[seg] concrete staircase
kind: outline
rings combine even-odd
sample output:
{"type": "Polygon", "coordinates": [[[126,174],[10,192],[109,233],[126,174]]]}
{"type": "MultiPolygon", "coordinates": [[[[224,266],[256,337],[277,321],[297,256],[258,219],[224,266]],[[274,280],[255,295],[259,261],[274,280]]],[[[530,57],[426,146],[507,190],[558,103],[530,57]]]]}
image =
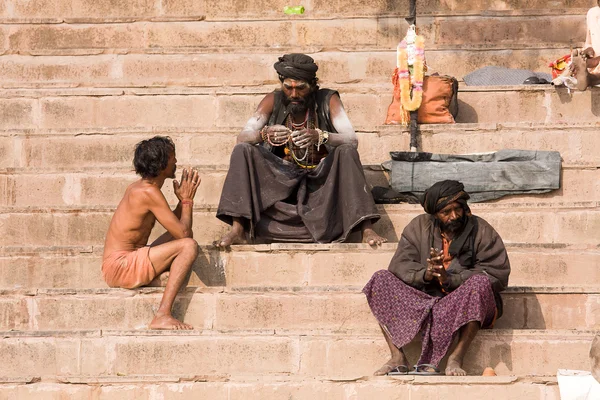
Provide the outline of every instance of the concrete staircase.
{"type": "MultiPolygon", "coordinates": [[[[272,0],[258,2],[145,0],[119,2],[81,0],[51,2],[7,0],[0,4],[0,352],[5,360],[0,371],[0,399],[348,399],[441,399],[445,397],[558,400],[557,368],[588,369],[589,342],[600,326],[600,195],[600,89],[575,94],[549,87],[461,87],[458,125],[422,127],[422,150],[445,153],[485,152],[507,148],[561,151],[563,162],[561,189],[544,195],[515,196],[471,207],[493,225],[505,239],[513,267],[509,290],[503,295],[507,309],[494,330],[480,332],[467,359],[468,378],[426,377],[373,378],[370,374],[387,359],[386,345],[360,291],[373,272],[387,267],[404,225],[423,210],[415,205],[379,206],[383,217],[377,228],[391,241],[376,251],[363,244],[311,245],[285,244],[235,246],[228,252],[216,252],[209,244],[227,229],[213,217],[236,135],[263,95],[278,85],[272,64],[283,52],[306,51],[317,59],[322,86],[338,89],[361,141],[359,150],[370,184],[381,184],[385,179],[377,165],[389,158],[388,151],[408,149],[409,134],[398,127],[381,126],[392,94],[390,79],[395,63],[395,46],[405,32],[408,1],[306,1],[304,16],[286,16],[281,11],[288,2],[272,0]],[[153,332],[145,329],[163,293],[160,287],[125,290],[106,288],[99,271],[105,230],[125,187],[135,179],[131,165],[133,144],[158,133],[174,138],[180,166],[197,166],[202,172],[202,184],[196,199],[194,232],[202,247],[187,289],[177,298],[176,314],[197,328],[192,332],[153,332]],[[478,377],[486,366],[494,367],[499,377],[478,377]]],[[[585,11],[596,3],[590,0],[510,1],[419,1],[421,33],[426,37],[427,60],[431,70],[460,77],[484,65],[498,65],[539,70],[585,39],[585,11]]],[[[419,343],[408,348],[411,361],[418,355],[419,343]]],[[[170,202],[176,201],[170,187],[164,187],[170,202]]]]}

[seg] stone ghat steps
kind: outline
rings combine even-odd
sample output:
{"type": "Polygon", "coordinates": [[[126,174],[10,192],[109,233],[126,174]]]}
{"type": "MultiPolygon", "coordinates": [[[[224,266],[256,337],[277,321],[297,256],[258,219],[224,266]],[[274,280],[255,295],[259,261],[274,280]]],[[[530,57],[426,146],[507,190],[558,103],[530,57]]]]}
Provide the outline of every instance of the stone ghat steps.
{"type": "MultiPolygon", "coordinates": [[[[329,287],[319,291],[299,289],[295,291],[242,291],[224,292],[225,288],[188,288],[176,298],[173,315],[201,331],[225,334],[238,331],[280,335],[297,334],[321,334],[376,335],[381,331],[361,291],[361,287],[329,287]]],[[[0,305],[0,331],[48,331],[61,330],[72,331],[101,329],[136,330],[147,328],[154,315],[162,297],[163,288],[143,288],[134,290],[116,289],[71,289],[3,290],[0,305]]],[[[512,287],[502,294],[504,302],[504,313],[494,326],[500,329],[576,330],[600,329],[598,314],[600,307],[600,287],[587,288],[577,285],[571,288],[559,287],[530,288],[526,287],[512,287]]]]}
{"type": "Polygon", "coordinates": [[[204,400],[279,400],[283,399],[312,400],[369,400],[383,398],[441,399],[451,396],[467,400],[478,400],[484,398],[491,400],[500,400],[525,398],[532,400],[558,400],[560,396],[556,377],[524,377],[508,376],[486,377],[430,377],[418,376],[386,377],[362,377],[346,381],[338,381],[334,379],[298,378],[287,376],[259,376],[243,378],[208,379],[202,376],[145,375],[141,376],[112,376],[59,378],[55,381],[38,381],[38,377],[27,377],[6,379],[7,383],[0,385],[0,395],[10,399],[14,396],[21,400],[37,400],[52,395],[75,400],[84,400],[100,398],[150,400],[158,398],[166,400],[189,398],[204,400]]]}
{"type": "MultiPolygon", "coordinates": [[[[133,170],[132,161],[135,143],[156,135],[169,135],[175,142],[179,167],[190,165],[208,170],[227,168],[232,150],[236,142],[236,138],[242,127],[218,127],[154,126],[147,124],[135,127],[93,128],[30,128],[0,129],[0,148],[4,156],[0,162],[0,175],[27,173],[44,174],[60,172],[85,173],[99,172],[120,173],[133,170]]],[[[586,122],[554,123],[488,123],[426,124],[420,125],[420,147],[422,151],[449,154],[463,154],[489,152],[504,149],[522,149],[560,152],[564,168],[590,167],[595,169],[600,163],[600,155],[595,150],[600,144],[600,122],[586,122]]],[[[379,164],[390,159],[389,152],[408,150],[410,138],[408,130],[400,125],[377,125],[356,127],[359,144],[358,151],[364,165],[379,164]]]]}
{"type": "MultiPolygon", "coordinates": [[[[598,201],[577,203],[489,203],[472,205],[473,212],[487,220],[499,233],[504,241],[535,244],[558,243],[597,246],[598,238],[588,233],[600,229],[600,209],[598,201]]],[[[105,234],[114,211],[114,207],[85,207],[78,206],[44,208],[30,207],[20,208],[14,207],[0,208],[0,221],[6,234],[0,237],[0,246],[79,246],[99,245],[104,242],[105,234]]],[[[376,226],[379,233],[396,243],[405,225],[423,211],[420,205],[393,205],[377,206],[382,217],[376,226]]],[[[228,231],[229,226],[215,218],[216,210],[196,207],[194,211],[194,238],[201,244],[211,243],[228,231]]],[[[361,240],[357,235],[349,238],[350,242],[361,240]]],[[[161,229],[156,229],[151,240],[161,233],[161,229]]]]}
{"type": "MultiPolygon", "coordinates": [[[[274,291],[309,292],[334,291],[350,287],[361,288],[376,271],[387,268],[397,247],[397,243],[386,243],[376,250],[365,244],[281,244],[264,245],[233,245],[230,251],[218,251],[211,245],[200,246],[200,251],[188,284],[200,287],[223,287],[225,291],[269,292],[274,291]]],[[[107,287],[101,275],[102,246],[70,246],[66,247],[0,247],[0,290],[21,290],[25,293],[42,288],[67,289],[99,289],[107,287]]],[[[600,281],[600,250],[594,245],[589,246],[558,244],[526,244],[510,242],[506,244],[512,267],[509,284],[515,286],[528,287],[535,291],[540,292],[557,285],[575,293],[590,291],[595,283],[600,281]]]]}
{"type": "MultiPolygon", "coordinates": [[[[402,16],[395,14],[387,15],[345,16],[335,15],[326,16],[278,17],[267,19],[262,16],[250,19],[239,18],[228,21],[170,21],[108,22],[94,24],[82,23],[0,24],[0,50],[1,54],[48,55],[55,56],[109,54],[149,54],[164,53],[168,54],[229,51],[259,51],[268,48],[286,51],[315,52],[321,49],[351,50],[376,49],[394,50],[406,32],[408,25],[402,16]]],[[[574,9],[564,14],[537,12],[512,15],[452,15],[420,17],[418,21],[419,33],[424,37],[427,49],[465,50],[496,49],[558,49],[555,59],[571,46],[583,46],[586,36],[585,27],[586,9],[574,9]]]]}
{"type": "MultiPolygon", "coordinates": [[[[126,22],[145,20],[150,21],[163,20],[167,21],[186,20],[231,20],[252,18],[269,19],[278,18],[301,19],[314,17],[331,18],[338,18],[346,16],[368,15],[377,16],[391,14],[404,18],[408,14],[409,0],[391,2],[379,0],[366,3],[355,0],[338,2],[319,0],[309,0],[302,2],[306,9],[304,16],[288,17],[283,13],[283,9],[288,3],[282,0],[251,2],[235,0],[207,0],[200,2],[182,2],[153,0],[115,4],[88,0],[82,0],[75,3],[60,3],[44,2],[34,5],[15,0],[5,0],[0,7],[0,23],[38,23],[42,22],[61,23],[80,23],[84,22],[99,23],[115,21],[126,22]]],[[[418,6],[418,15],[520,15],[561,15],[571,13],[585,15],[585,11],[593,5],[589,0],[560,0],[552,2],[552,8],[548,8],[548,2],[539,0],[499,1],[486,0],[468,4],[457,2],[433,1],[421,2],[418,6]]]]}
{"type": "MultiPolygon", "coordinates": [[[[0,205],[7,207],[36,207],[97,206],[114,207],[121,199],[128,185],[140,178],[132,172],[119,172],[101,171],[99,167],[97,171],[85,172],[74,172],[68,171],[51,173],[33,172],[0,175],[0,187],[4,187],[7,195],[0,200],[0,205]]],[[[583,202],[596,201],[600,196],[600,163],[599,167],[587,166],[564,166],[561,175],[561,188],[544,194],[526,194],[507,196],[498,200],[496,204],[541,202],[550,203],[583,202]]],[[[216,170],[209,167],[199,169],[202,182],[196,194],[195,203],[199,207],[217,208],[227,172],[224,166],[216,170]]],[[[389,179],[379,166],[366,166],[365,172],[368,184],[372,186],[389,186],[389,179]]],[[[162,189],[171,205],[178,203],[171,184],[167,182],[162,189]]]]}
{"type": "MultiPolygon", "coordinates": [[[[125,129],[155,126],[164,128],[241,129],[253,113],[263,96],[278,86],[271,87],[231,88],[108,89],[92,89],[0,90],[0,113],[6,116],[0,122],[0,129],[125,129]]],[[[597,122],[600,112],[598,98],[600,90],[596,88],[583,92],[568,93],[566,89],[557,89],[548,85],[517,86],[461,87],[459,95],[459,112],[457,123],[504,123],[511,122],[566,123],[597,122]]],[[[351,121],[357,129],[371,129],[384,123],[393,89],[391,84],[369,85],[360,84],[337,85],[351,121]]]]}
{"type": "MultiPolygon", "coordinates": [[[[144,375],[196,375],[209,377],[226,376],[287,375],[304,378],[323,378],[345,380],[371,375],[390,355],[382,335],[359,336],[353,335],[253,335],[247,331],[234,334],[205,334],[201,332],[115,331],[19,332],[1,332],[0,350],[12,362],[3,367],[3,377],[8,378],[35,376],[44,379],[54,377],[64,378],[86,376],[90,377],[144,375]]],[[[510,330],[494,329],[479,332],[467,354],[464,365],[468,373],[478,375],[489,365],[500,375],[537,376],[554,376],[558,368],[587,370],[589,366],[589,346],[596,331],[530,330],[510,330]]],[[[414,343],[406,348],[409,359],[414,362],[419,352],[419,345],[414,343]]]]}
{"type": "MultiPolygon", "coordinates": [[[[287,49],[276,49],[264,48],[252,53],[217,53],[206,50],[199,54],[106,54],[82,56],[43,56],[5,55],[0,58],[0,88],[100,87],[155,87],[186,86],[201,87],[270,85],[279,82],[273,64],[287,49]]],[[[427,60],[429,73],[436,72],[455,76],[460,80],[469,73],[484,66],[491,65],[545,72],[549,72],[548,63],[570,52],[569,48],[529,49],[507,49],[496,46],[479,50],[458,49],[451,50],[427,48],[427,60]]],[[[380,83],[389,81],[396,65],[396,48],[357,49],[353,51],[336,50],[312,47],[306,49],[319,65],[318,77],[324,84],[334,86],[348,82],[380,83]]]]}

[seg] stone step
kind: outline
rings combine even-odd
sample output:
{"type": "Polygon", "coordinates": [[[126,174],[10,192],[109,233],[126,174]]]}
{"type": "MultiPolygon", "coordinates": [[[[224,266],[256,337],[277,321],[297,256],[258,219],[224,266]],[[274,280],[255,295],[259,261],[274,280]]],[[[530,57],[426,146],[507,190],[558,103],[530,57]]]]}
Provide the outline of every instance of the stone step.
{"type": "MultiPolygon", "coordinates": [[[[225,287],[229,290],[264,291],[278,290],[289,291],[299,290],[310,291],[334,290],[349,286],[360,287],[365,284],[375,271],[387,268],[397,247],[397,243],[386,243],[376,250],[365,244],[297,244],[235,245],[227,252],[218,251],[212,245],[200,246],[200,254],[193,268],[188,285],[202,287],[225,287]]],[[[41,288],[74,289],[94,289],[107,287],[100,274],[103,246],[74,246],[51,248],[29,247],[0,247],[0,289],[21,289],[26,291],[41,288]]],[[[511,262],[510,285],[530,287],[543,291],[545,287],[560,284],[572,289],[579,286],[582,290],[600,280],[600,251],[593,245],[587,248],[580,245],[549,244],[531,245],[507,242],[506,246],[511,262]]]]}
{"type": "MultiPolygon", "coordinates": [[[[104,171],[87,173],[58,172],[49,174],[36,172],[5,175],[0,175],[0,186],[5,188],[7,195],[0,200],[0,206],[33,207],[94,206],[115,206],[120,201],[127,186],[138,178],[133,172],[114,172],[104,171]]],[[[545,194],[528,194],[508,196],[497,200],[497,204],[504,203],[523,203],[540,202],[557,203],[591,201],[600,199],[600,168],[567,166],[562,171],[562,187],[545,194]]],[[[199,167],[202,182],[195,196],[195,205],[202,207],[217,208],[227,171],[222,169],[217,170],[199,167]]],[[[365,172],[368,184],[372,186],[389,186],[389,180],[383,171],[372,170],[367,166],[365,172]]],[[[162,187],[167,199],[172,205],[178,202],[173,192],[172,185],[169,183],[162,187]]]]}
{"type": "MultiPolygon", "coordinates": [[[[287,18],[293,20],[309,17],[338,18],[365,15],[379,16],[389,14],[396,14],[398,18],[405,17],[409,9],[409,1],[405,0],[393,2],[375,1],[367,3],[356,1],[330,2],[319,0],[308,0],[304,2],[305,14],[296,18],[284,16],[283,9],[288,3],[281,0],[254,2],[234,0],[207,0],[200,2],[183,2],[152,0],[114,4],[89,0],[81,0],[74,3],[64,3],[43,2],[36,6],[16,0],[5,0],[0,6],[0,23],[87,22],[96,23],[119,21],[125,22],[136,21],[218,19],[218,20],[287,18]]],[[[584,15],[590,5],[589,0],[560,0],[552,2],[552,8],[548,8],[548,3],[540,0],[512,1],[511,2],[486,0],[467,5],[459,2],[430,1],[419,5],[418,11],[419,15],[514,15],[528,15],[571,14],[575,13],[584,15]]]]}
{"type": "MultiPolygon", "coordinates": [[[[138,142],[158,134],[169,135],[175,143],[179,165],[191,165],[212,170],[227,165],[240,128],[180,127],[147,126],[143,127],[120,128],[22,129],[0,129],[0,148],[4,156],[0,163],[0,174],[71,172],[104,171],[108,172],[131,171],[134,145],[138,142]]],[[[586,123],[508,123],[504,124],[488,123],[461,123],[446,125],[420,125],[420,146],[422,151],[450,154],[463,154],[489,152],[504,149],[522,149],[560,152],[566,168],[588,167],[597,168],[600,163],[600,155],[594,149],[600,146],[599,130],[600,125],[597,121],[586,123]]],[[[407,129],[397,125],[376,125],[369,128],[358,128],[359,151],[363,165],[378,164],[389,159],[389,152],[408,150],[410,137],[407,129]]]]}
{"type": "MultiPolygon", "coordinates": [[[[389,351],[382,336],[328,335],[292,335],[284,336],[240,334],[204,334],[198,331],[186,332],[128,331],[42,332],[9,332],[1,332],[0,350],[12,361],[4,367],[3,376],[9,378],[28,376],[53,377],[85,376],[90,377],[144,375],[148,373],[162,375],[192,375],[211,377],[220,377],[274,374],[311,378],[316,377],[348,380],[370,375],[389,358],[389,351]]],[[[469,374],[479,375],[486,366],[491,366],[501,375],[554,376],[558,368],[587,370],[590,366],[588,355],[594,331],[506,330],[495,329],[479,332],[467,354],[464,366],[469,374]]],[[[408,346],[408,357],[412,362],[417,358],[419,345],[408,346]]]]}
{"type": "MultiPolygon", "coordinates": [[[[473,204],[472,211],[487,220],[507,242],[514,242],[536,244],[559,243],[597,246],[597,237],[588,233],[600,229],[600,214],[598,202],[566,203],[485,203],[473,204]]],[[[114,211],[113,207],[84,207],[78,206],[45,208],[29,207],[22,208],[12,207],[0,207],[0,222],[6,234],[0,237],[0,246],[21,246],[25,245],[42,246],[78,246],[99,245],[104,242],[105,234],[114,211]]],[[[382,217],[376,226],[377,231],[393,242],[397,242],[405,225],[412,219],[423,212],[421,205],[395,205],[377,206],[382,217]]],[[[215,218],[216,210],[197,207],[194,212],[194,237],[201,244],[212,243],[228,231],[229,227],[215,218]]],[[[151,239],[162,233],[162,229],[155,229],[151,239]]],[[[350,242],[360,240],[358,236],[350,238],[350,242]]]]}
{"type": "MultiPolygon", "coordinates": [[[[0,90],[0,112],[6,117],[0,121],[0,129],[126,129],[144,127],[221,129],[238,130],[242,128],[264,95],[274,89],[275,85],[271,87],[237,88],[108,89],[0,90]]],[[[548,85],[517,86],[465,87],[460,89],[458,123],[499,123],[512,122],[563,123],[598,122],[596,97],[600,94],[600,89],[595,88],[587,91],[568,94],[566,89],[557,89],[548,85]]],[[[370,129],[383,123],[392,97],[392,85],[387,83],[379,85],[350,84],[337,85],[351,121],[357,129],[370,129]]]]}
{"type": "MultiPolygon", "coordinates": [[[[268,19],[220,21],[180,21],[156,22],[144,21],[124,23],[78,24],[0,24],[0,35],[6,39],[1,44],[0,51],[5,54],[46,55],[81,55],[109,53],[153,53],[218,52],[223,49],[231,52],[261,50],[267,48],[314,52],[323,48],[347,51],[370,49],[394,50],[409,26],[403,18],[396,15],[344,17],[310,17],[290,18],[284,15],[276,19],[268,19]]],[[[424,37],[427,49],[468,49],[472,50],[493,48],[506,50],[527,48],[536,49],[561,48],[555,59],[561,56],[565,49],[573,45],[581,47],[584,43],[586,35],[585,26],[586,10],[576,10],[577,14],[525,15],[502,15],[432,16],[419,18],[419,33],[424,37]]]]}
{"type": "MultiPolygon", "coordinates": [[[[336,289],[327,287],[320,291],[302,291],[302,287],[292,292],[247,292],[243,291],[223,292],[224,288],[188,288],[176,298],[173,315],[198,329],[207,332],[227,333],[241,331],[280,335],[295,334],[328,334],[375,335],[381,330],[370,310],[365,297],[361,292],[362,286],[336,289]]],[[[115,289],[40,289],[25,291],[3,291],[0,303],[0,331],[38,331],[112,329],[130,330],[145,329],[155,314],[162,297],[163,288],[144,288],[135,290],[115,289]]],[[[502,294],[504,301],[504,315],[494,326],[501,329],[600,329],[600,286],[589,288],[577,286],[572,288],[558,287],[533,288],[523,287],[512,287],[502,294]]]]}
{"type": "Polygon", "coordinates": [[[165,400],[180,399],[184,396],[195,399],[226,400],[279,400],[284,399],[307,400],[366,400],[386,398],[440,399],[440,392],[445,397],[451,396],[466,400],[478,400],[484,398],[491,400],[521,399],[538,400],[558,400],[560,396],[556,377],[524,377],[508,376],[486,377],[436,377],[414,376],[390,377],[367,377],[346,381],[338,381],[327,379],[260,375],[255,377],[208,380],[200,376],[145,375],[141,376],[111,376],[59,378],[57,382],[37,382],[36,377],[8,379],[6,384],[0,384],[0,395],[9,398],[16,395],[19,400],[38,400],[49,393],[71,399],[112,398],[124,399],[133,396],[139,400],[152,400],[158,398],[165,400]]]}
{"type": "MultiPolygon", "coordinates": [[[[280,49],[265,49],[261,52],[251,53],[151,54],[107,54],[83,56],[40,56],[6,55],[0,58],[0,87],[7,88],[83,87],[155,87],[178,86],[247,86],[279,83],[273,64],[284,50],[280,49]]],[[[570,52],[568,46],[562,48],[538,49],[502,49],[460,50],[426,49],[429,73],[437,72],[462,79],[466,74],[490,64],[507,67],[549,72],[548,63],[570,52]]],[[[351,52],[317,49],[310,54],[319,65],[318,77],[323,84],[332,85],[349,82],[381,83],[389,81],[396,64],[396,48],[376,50],[362,49],[351,52]]]]}

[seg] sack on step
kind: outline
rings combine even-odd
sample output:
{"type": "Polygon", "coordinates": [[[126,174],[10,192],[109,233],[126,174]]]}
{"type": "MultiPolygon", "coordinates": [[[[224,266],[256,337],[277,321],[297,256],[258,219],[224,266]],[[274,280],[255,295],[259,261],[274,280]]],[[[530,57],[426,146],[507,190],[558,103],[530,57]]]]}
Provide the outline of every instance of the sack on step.
{"type": "MultiPolygon", "coordinates": [[[[455,119],[458,114],[458,102],[457,98],[458,86],[458,82],[455,77],[436,75],[430,75],[423,78],[423,93],[421,105],[417,112],[417,120],[419,124],[446,124],[455,123],[455,119]]],[[[400,84],[396,68],[393,75],[392,80],[394,87],[394,93],[392,102],[388,108],[385,124],[400,124],[402,120],[401,113],[406,111],[401,108],[400,91],[400,84]]]]}

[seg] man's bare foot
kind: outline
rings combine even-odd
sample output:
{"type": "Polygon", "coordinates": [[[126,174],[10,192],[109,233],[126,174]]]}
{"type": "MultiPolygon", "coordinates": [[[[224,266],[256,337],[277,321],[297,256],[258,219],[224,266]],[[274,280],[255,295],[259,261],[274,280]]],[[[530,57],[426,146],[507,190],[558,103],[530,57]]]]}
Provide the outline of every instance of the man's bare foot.
{"type": "Polygon", "coordinates": [[[465,376],[467,375],[466,371],[462,368],[462,363],[461,363],[456,360],[449,359],[445,370],[445,375],[448,376],[465,376]]]}
{"type": "Polygon", "coordinates": [[[367,243],[372,246],[378,246],[388,241],[387,239],[379,235],[371,228],[365,228],[362,232],[362,241],[363,243],[367,243]]]}
{"type": "Polygon", "coordinates": [[[374,372],[374,376],[383,376],[395,369],[395,368],[403,366],[407,368],[406,369],[407,373],[409,368],[408,365],[408,360],[401,354],[396,356],[391,357],[381,368],[374,372]]]}
{"type": "Polygon", "coordinates": [[[182,322],[176,319],[170,315],[163,315],[161,316],[157,315],[152,321],[149,326],[150,329],[157,330],[191,330],[194,328],[190,325],[182,322]]]}

